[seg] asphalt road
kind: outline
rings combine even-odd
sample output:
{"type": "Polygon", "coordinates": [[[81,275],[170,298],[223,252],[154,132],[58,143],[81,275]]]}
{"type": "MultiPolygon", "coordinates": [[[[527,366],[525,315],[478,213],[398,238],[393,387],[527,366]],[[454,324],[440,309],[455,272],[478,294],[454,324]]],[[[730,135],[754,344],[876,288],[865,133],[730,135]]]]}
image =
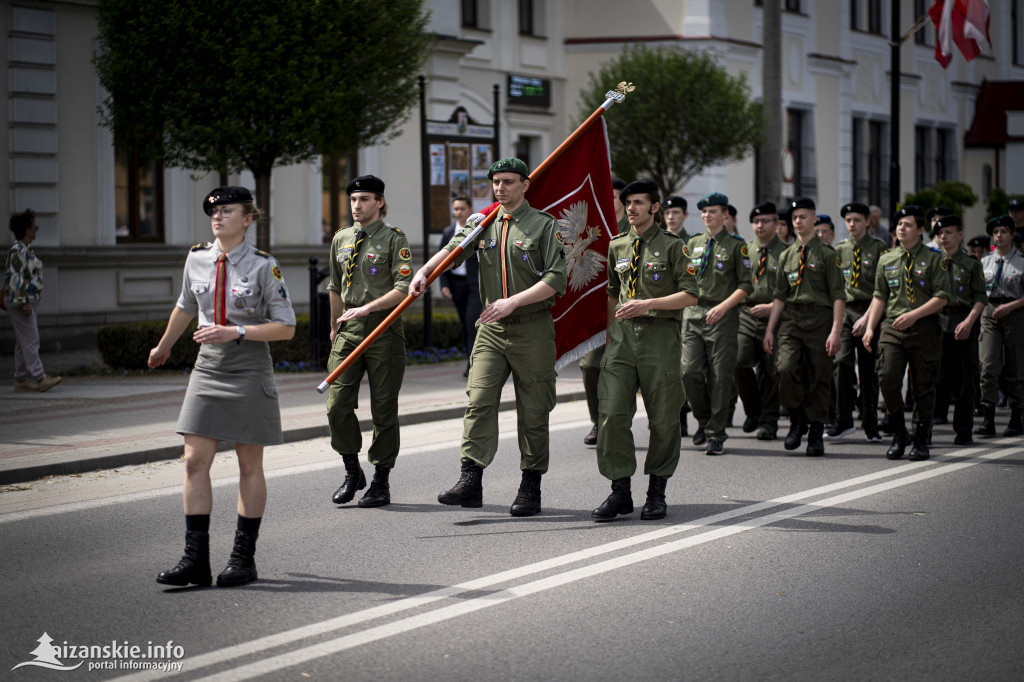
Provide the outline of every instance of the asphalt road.
{"type": "MultiPolygon", "coordinates": [[[[596,467],[594,449],[580,444],[589,427],[582,402],[559,405],[552,415],[552,465],[544,480],[543,514],[520,520],[507,515],[519,481],[513,414],[503,414],[499,454],[484,476],[484,507],[475,511],[440,506],[435,495],[458,480],[458,419],[403,428],[403,454],[392,476],[392,505],[381,509],[338,508],[328,500],[344,473],[324,438],[267,449],[270,498],[258,547],[259,582],[239,588],[168,589],[155,583],[155,573],[173,566],[181,554],[180,461],[42,482],[0,494],[0,573],[3,577],[0,676],[13,680],[156,678],[161,675],[127,667],[155,659],[127,660],[126,646],[172,645],[155,657],[182,666],[183,679],[346,680],[1019,680],[1024,678],[1024,561],[1024,440],[999,438],[969,449],[952,447],[950,427],[938,427],[933,460],[921,463],[887,462],[883,445],[851,439],[829,444],[824,459],[808,459],[740,434],[727,441],[725,457],[708,457],[685,442],[679,469],[668,486],[669,518],[647,523],[638,518],[646,482],[639,472],[633,479],[636,513],[613,523],[594,524],[588,514],[609,492],[596,467]],[[44,631],[61,648],[53,664],[76,670],[60,672],[24,663],[37,661],[44,631]],[[116,642],[122,650],[80,652],[116,642]]],[[[225,564],[233,535],[235,482],[231,454],[218,455],[212,537],[214,573],[225,564]]],[[[641,413],[633,430],[641,447],[648,433],[641,413]]]]}

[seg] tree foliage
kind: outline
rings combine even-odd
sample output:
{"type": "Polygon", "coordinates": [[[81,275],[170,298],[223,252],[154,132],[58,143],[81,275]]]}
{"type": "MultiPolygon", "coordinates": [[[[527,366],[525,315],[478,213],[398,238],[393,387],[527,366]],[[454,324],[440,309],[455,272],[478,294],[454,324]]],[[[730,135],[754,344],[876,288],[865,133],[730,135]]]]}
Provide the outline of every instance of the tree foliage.
{"type": "Polygon", "coordinates": [[[631,46],[590,74],[588,84],[580,93],[579,117],[581,122],[603,102],[605,93],[619,81],[634,82],[636,90],[606,115],[612,165],[615,174],[626,180],[648,175],[658,184],[664,194],[674,193],[705,168],[719,163],[742,160],[760,141],[763,126],[761,105],[750,99],[750,88],[744,76],[731,76],[709,56],[689,51],[662,48],[650,50],[642,46],[631,46]]]}
{"type": "Polygon", "coordinates": [[[971,207],[977,202],[978,198],[968,184],[956,181],[943,181],[937,183],[932,187],[924,188],[912,193],[907,193],[904,198],[903,205],[917,205],[926,210],[940,206],[949,207],[957,216],[962,218],[964,208],[971,207]]]}
{"type": "MultiPolygon", "coordinates": [[[[257,200],[268,209],[269,176],[273,167],[306,161],[322,153],[350,154],[362,147],[390,140],[419,98],[416,79],[425,60],[430,40],[422,0],[246,0],[99,0],[100,42],[94,60],[102,84],[109,94],[101,110],[102,122],[114,131],[119,144],[168,165],[213,172],[251,171],[257,177],[257,200]]],[[[269,223],[260,225],[260,247],[269,243],[269,223]]]]}

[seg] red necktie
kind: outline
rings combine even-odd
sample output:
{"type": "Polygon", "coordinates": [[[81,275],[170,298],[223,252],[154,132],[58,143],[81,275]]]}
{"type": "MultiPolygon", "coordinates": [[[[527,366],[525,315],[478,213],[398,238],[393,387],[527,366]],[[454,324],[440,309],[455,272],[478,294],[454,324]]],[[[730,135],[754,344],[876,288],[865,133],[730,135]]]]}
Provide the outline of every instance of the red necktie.
{"type": "Polygon", "coordinates": [[[227,259],[226,254],[222,254],[218,257],[216,269],[216,278],[214,296],[214,324],[223,326],[227,324],[226,315],[226,267],[227,259]]]}

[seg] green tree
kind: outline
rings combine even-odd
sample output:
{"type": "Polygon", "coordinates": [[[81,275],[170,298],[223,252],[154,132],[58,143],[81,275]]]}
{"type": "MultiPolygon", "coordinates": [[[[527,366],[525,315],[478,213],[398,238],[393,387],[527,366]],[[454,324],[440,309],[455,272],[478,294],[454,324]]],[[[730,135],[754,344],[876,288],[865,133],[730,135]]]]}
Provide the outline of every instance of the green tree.
{"type": "Polygon", "coordinates": [[[673,193],[705,168],[719,163],[742,160],[759,143],[763,126],[761,105],[750,99],[750,89],[744,76],[732,77],[708,55],[676,49],[647,49],[642,46],[629,46],[618,56],[602,64],[596,72],[591,72],[587,86],[580,93],[579,119],[583,120],[602,103],[609,84],[630,80],[637,88],[624,104],[610,110],[607,120],[612,166],[616,174],[627,180],[649,175],[665,194],[673,193]]]}
{"type": "Polygon", "coordinates": [[[422,0],[248,0],[243,3],[221,0],[102,0],[98,1],[100,42],[93,61],[109,95],[101,109],[102,121],[128,149],[170,165],[206,172],[235,172],[248,168],[256,178],[256,195],[264,215],[257,227],[257,245],[266,250],[270,241],[269,201],[271,168],[310,160],[321,153],[353,154],[358,148],[392,139],[418,99],[416,79],[424,63],[431,39],[422,0]]]}
{"type": "Polygon", "coordinates": [[[939,206],[949,207],[957,216],[962,218],[964,208],[971,207],[977,202],[978,198],[968,184],[956,181],[942,181],[929,188],[924,188],[912,193],[907,193],[904,198],[903,205],[917,205],[926,210],[939,206]]]}

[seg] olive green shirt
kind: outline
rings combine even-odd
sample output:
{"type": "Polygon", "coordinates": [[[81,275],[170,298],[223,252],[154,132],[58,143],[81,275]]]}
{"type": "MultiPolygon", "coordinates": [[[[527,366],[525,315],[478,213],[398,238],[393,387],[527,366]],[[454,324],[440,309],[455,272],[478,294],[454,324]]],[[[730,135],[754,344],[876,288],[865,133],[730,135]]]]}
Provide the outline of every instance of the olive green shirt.
{"type": "Polygon", "coordinates": [[[834,249],[824,243],[815,235],[807,242],[806,247],[797,240],[784,251],[780,257],[774,297],[788,303],[804,305],[816,305],[832,308],[836,300],[846,300],[846,288],[834,249]],[[806,248],[807,252],[802,278],[800,274],[801,253],[806,248]]]}
{"type": "Polygon", "coordinates": [[[846,302],[870,301],[874,294],[876,272],[880,256],[888,250],[888,246],[880,240],[874,237],[869,232],[857,243],[851,238],[843,240],[834,247],[846,285],[846,302]],[[856,253],[859,247],[860,253],[856,253]]]}
{"type": "MultiPolygon", "coordinates": [[[[555,219],[548,214],[532,208],[525,202],[510,214],[508,235],[502,248],[502,226],[506,213],[504,207],[500,207],[496,219],[471,242],[453,262],[456,267],[472,255],[479,253],[479,277],[481,301],[485,307],[496,301],[519,293],[542,281],[554,289],[557,295],[563,295],[567,284],[567,272],[564,252],[555,219]]],[[[516,314],[527,314],[552,307],[555,302],[555,295],[538,302],[517,308],[516,314]]],[[[452,252],[474,227],[469,224],[455,233],[452,239],[444,248],[452,252]]]]}
{"type": "Polygon", "coordinates": [[[326,290],[340,294],[346,308],[363,306],[395,289],[407,294],[412,277],[412,256],[407,237],[399,228],[386,224],[381,218],[364,227],[358,223],[339,230],[331,242],[330,280],[326,290]],[[354,256],[355,261],[350,286],[346,274],[354,256]],[[360,231],[365,231],[366,236],[355,253],[355,247],[360,231]]]}
{"type": "Polygon", "coordinates": [[[946,258],[946,265],[949,276],[949,307],[972,307],[977,303],[987,303],[988,299],[982,265],[980,261],[961,249],[950,257],[944,253],[940,255],[946,258]]]}
{"type": "Polygon", "coordinates": [[[738,289],[745,291],[748,295],[753,291],[750,260],[745,243],[732,235],[723,227],[715,239],[706,231],[689,239],[687,243],[687,251],[696,274],[699,287],[699,298],[716,303],[721,303],[738,289]]]}
{"type": "Polygon", "coordinates": [[[928,248],[921,242],[909,251],[913,261],[910,271],[911,285],[908,289],[906,266],[908,252],[901,244],[896,246],[881,256],[876,276],[874,297],[887,301],[886,317],[892,319],[916,309],[934,297],[950,300],[948,272],[944,256],[928,248]],[[910,292],[913,292],[913,301],[910,300],[910,292]]]}
{"type": "Polygon", "coordinates": [[[750,259],[753,284],[753,291],[745,300],[745,304],[758,304],[771,303],[773,299],[779,262],[781,255],[788,246],[777,237],[773,236],[771,241],[763,247],[759,239],[755,239],[749,242],[747,246],[750,259]],[[765,272],[759,278],[757,273],[761,256],[762,248],[767,254],[765,272]]]}
{"type": "MultiPolygon", "coordinates": [[[[692,265],[684,250],[683,240],[670,232],[661,229],[655,225],[651,227],[641,236],[632,229],[611,239],[608,251],[608,296],[618,300],[618,307],[633,299],[652,299],[671,295],[682,291],[697,297],[698,287],[692,265]],[[639,240],[639,251],[638,272],[635,295],[630,298],[629,291],[633,244],[634,240],[639,240]]],[[[680,320],[681,309],[668,310],[652,310],[640,316],[680,320]]]]}

